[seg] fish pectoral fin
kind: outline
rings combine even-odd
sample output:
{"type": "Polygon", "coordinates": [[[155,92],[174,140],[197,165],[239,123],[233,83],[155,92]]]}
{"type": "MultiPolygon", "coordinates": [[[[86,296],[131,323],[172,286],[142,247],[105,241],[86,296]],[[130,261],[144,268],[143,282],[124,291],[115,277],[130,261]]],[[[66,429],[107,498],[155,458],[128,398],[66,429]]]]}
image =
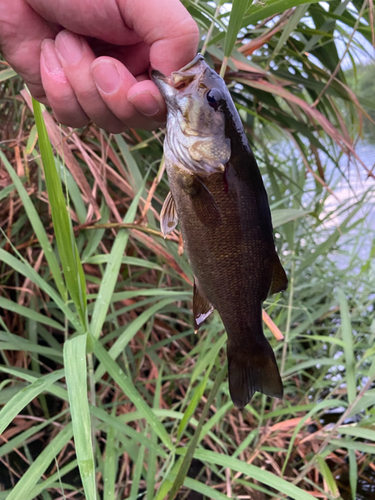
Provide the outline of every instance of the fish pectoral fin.
{"type": "Polygon", "coordinates": [[[161,230],[165,238],[167,234],[168,234],[174,230],[178,223],[178,218],[177,214],[174,200],[171,192],[169,192],[164,202],[160,215],[160,222],[161,230]]]}
{"type": "Polygon", "coordinates": [[[275,252],[275,257],[274,261],[272,281],[270,289],[269,294],[277,293],[283,291],[287,288],[288,284],[288,279],[284,269],[281,263],[277,254],[275,252]]]}
{"type": "Polygon", "coordinates": [[[195,177],[194,182],[188,191],[187,191],[190,196],[195,213],[202,224],[208,227],[217,227],[222,223],[222,219],[220,211],[212,194],[202,181],[196,176],[195,177]]]}
{"type": "Polygon", "coordinates": [[[211,304],[201,292],[198,287],[196,278],[194,281],[194,285],[193,306],[194,326],[195,334],[201,325],[212,312],[214,308],[211,304]]]}

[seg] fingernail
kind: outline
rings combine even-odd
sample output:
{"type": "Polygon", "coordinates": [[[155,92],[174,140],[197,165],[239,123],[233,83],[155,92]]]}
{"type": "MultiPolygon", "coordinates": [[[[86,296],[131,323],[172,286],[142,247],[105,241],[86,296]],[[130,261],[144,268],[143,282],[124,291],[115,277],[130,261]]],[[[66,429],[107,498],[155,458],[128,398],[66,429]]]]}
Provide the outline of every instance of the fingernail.
{"type": "Polygon", "coordinates": [[[97,86],[100,91],[107,94],[111,94],[116,91],[119,86],[120,82],[120,76],[118,70],[116,66],[113,62],[109,61],[102,61],[92,66],[92,75],[97,86]]]}
{"type": "Polygon", "coordinates": [[[128,99],[138,111],[147,116],[152,116],[158,113],[160,110],[159,106],[157,102],[150,92],[146,91],[142,91],[128,97],[128,99]]]}
{"type": "Polygon", "coordinates": [[[66,31],[62,31],[56,38],[56,49],[65,62],[69,64],[74,64],[78,63],[81,59],[83,54],[83,46],[82,42],[80,38],[66,31]]]}
{"type": "Polygon", "coordinates": [[[54,41],[50,39],[45,39],[42,43],[41,50],[41,54],[45,65],[48,71],[52,74],[64,74],[63,69],[57,56],[55,50],[54,41]]]}

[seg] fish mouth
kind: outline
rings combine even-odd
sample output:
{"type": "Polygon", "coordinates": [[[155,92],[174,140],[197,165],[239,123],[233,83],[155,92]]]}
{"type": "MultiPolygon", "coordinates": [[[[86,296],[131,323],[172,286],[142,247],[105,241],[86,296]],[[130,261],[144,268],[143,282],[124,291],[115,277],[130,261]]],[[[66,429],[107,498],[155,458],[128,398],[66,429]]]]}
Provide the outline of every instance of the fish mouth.
{"type": "Polygon", "coordinates": [[[192,61],[179,70],[172,72],[170,77],[168,77],[159,71],[155,70],[150,71],[152,79],[159,89],[165,99],[176,96],[177,92],[185,90],[189,85],[201,75],[206,65],[204,58],[199,52],[192,61]]]}
{"type": "Polygon", "coordinates": [[[167,100],[169,99],[167,98],[173,98],[175,95],[175,91],[171,83],[171,79],[159,71],[157,70],[153,70],[152,69],[151,74],[152,79],[158,88],[163,97],[167,100]]]}
{"type": "Polygon", "coordinates": [[[190,69],[195,66],[198,62],[203,61],[204,61],[204,57],[199,53],[198,53],[193,60],[186,65],[177,72],[182,72],[190,69]]]}

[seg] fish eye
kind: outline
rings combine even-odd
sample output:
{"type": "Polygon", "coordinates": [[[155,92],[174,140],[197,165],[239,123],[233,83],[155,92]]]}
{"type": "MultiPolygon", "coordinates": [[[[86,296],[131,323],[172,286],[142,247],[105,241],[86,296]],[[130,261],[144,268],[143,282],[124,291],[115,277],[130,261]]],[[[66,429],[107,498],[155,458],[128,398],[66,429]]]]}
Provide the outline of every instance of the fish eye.
{"type": "Polygon", "coordinates": [[[206,97],[208,103],[216,112],[218,108],[220,103],[220,101],[224,98],[223,94],[220,90],[216,89],[212,89],[207,92],[206,97]]]}

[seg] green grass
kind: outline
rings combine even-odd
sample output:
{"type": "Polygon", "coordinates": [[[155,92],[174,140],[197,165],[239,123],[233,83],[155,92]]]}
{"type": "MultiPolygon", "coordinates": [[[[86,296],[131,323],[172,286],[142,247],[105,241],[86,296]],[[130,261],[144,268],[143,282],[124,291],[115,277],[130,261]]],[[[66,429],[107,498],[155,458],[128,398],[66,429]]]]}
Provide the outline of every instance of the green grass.
{"type": "MultiPolygon", "coordinates": [[[[363,179],[362,192],[351,191],[354,167],[343,167],[358,138],[360,107],[346,86],[346,76],[340,69],[328,88],[322,92],[340,60],[336,46],[337,28],[347,43],[362,3],[354,2],[343,11],[341,2],[329,2],[328,12],[318,3],[278,0],[260,4],[234,3],[233,14],[202,1],[185,3],[208,38],[204,41],[207,60],[224,74],[243,119],[269,193],[278,250],[290,278],[288,291],[269,298],[263,306],[286,338],[278,343],[266,327],[266,334],[275,350],[285,386],[284,400],[273,400],[258,393],[243,412],[232,407],[226,377],[226,337],[218,313],[194,336],[191,307],[193,277],[185,254],[179,255],[179,232],[164,240],[160,232],[158,215],[168,190],[166,178],[159,179],[162,156],[159,132],[130,131],[120,136],[111,136],[93,126],[73,132],[52,122],[36,102],[33,113],[19,97],[22,83],[6,65],[0,67],[0,208],[0,499],[68,498],[139,499],[190,498],[194,490],[200,499],[249,498],[325,498],[368,499],[362,485],[372,488],[372,458],[375,451],[375,362],[374,269],[375,240],[369,228],[374,196],[374,179],[363,174],[369,165],[356,162],[363,179]],[[48,136],[60,136],[65,147],[50,146],[48,136]],[[155,178],[158,183],[146,213],[147,197],[155,178]],[[246,28],[274,15],[269,24],[246,28]],[[90,161],[85,163],[80,152],[84,146],[90,161]],[[247,64],[237,73],[235,64],[247,64]]],[[[371,30],[365,22],[356,28],[370,41],[371,30]]],[[[369,11],[365,8],[362,19],[369,21],[369,11]]]]}

